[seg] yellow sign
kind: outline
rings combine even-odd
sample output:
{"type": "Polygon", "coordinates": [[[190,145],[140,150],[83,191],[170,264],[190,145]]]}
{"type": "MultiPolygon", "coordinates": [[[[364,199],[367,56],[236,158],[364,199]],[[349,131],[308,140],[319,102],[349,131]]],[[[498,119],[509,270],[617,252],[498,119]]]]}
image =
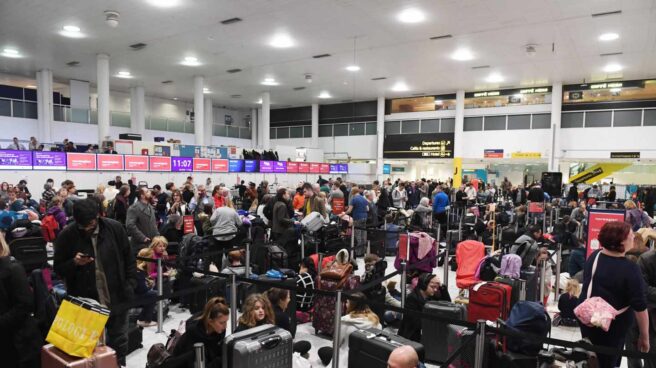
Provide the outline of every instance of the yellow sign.
{"type": "Polygon", "coordinates": [[[511,158],[516,159],[530,159],[541,158],[542,156],[543,155],[539,152],[515,152],[511,153],[511,158]]]}
{"type": "Polygon", "coordinates": [[[455,188],[459,188],[462,183],[462,158],[460,157],[455,157],[453,161],[454,168],[453,177],[453,187],[455,188]]]}
{"type": "Polygon", "coordinates": [[[611,174],[615,172],[623,169],[632,165],[629,163],[602,163],[593,166],[583,171],[576,175],[569,178],[569,182],[573,184],[585,183],[590,184],[605,178],[611,174]]]}

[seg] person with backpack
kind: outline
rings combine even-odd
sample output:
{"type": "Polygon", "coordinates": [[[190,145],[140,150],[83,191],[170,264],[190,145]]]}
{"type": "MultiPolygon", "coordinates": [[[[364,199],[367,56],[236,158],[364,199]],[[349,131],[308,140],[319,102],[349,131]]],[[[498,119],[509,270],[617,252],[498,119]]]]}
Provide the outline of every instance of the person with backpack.
{"type": "Polygon", "coordinates": [[[539,251],[537,240],[542,237],[542,229],[536,225],[530,225],[527,230],[526,233],[518,238],[511,247],[510,252],[511,253],[519,255],[522,259],[522,269],[526,269],[534,262],[539,251]]]}
{"type": "Polygon", "coordinates": [[[2,352],[2,367],[40,368],[40,351],[43,340],[40,335],[35,321],[30,315],[34,308],[34,299],[23,267],[11,256],[9,247],[2,232],[0,232],[0,348],[2,352]]]}
{"type": "Polygon", "coordinates": [[[120,187],[119,192],[113,200],[109,202],[107,210],[107,217],[116,220],[125,226],[129,204],[130,188],[127,184],[120,187]]]}
{"type": "Polygon", "coordinates": [[[638,231],[641,228],[646,227],[650,227],[650,222],[648,217],[644,212],[636,206],[635,202],[631,200],[626,200],[624,205],[626,212],[625,222],[629,224],[634,232],[638,231]]]}

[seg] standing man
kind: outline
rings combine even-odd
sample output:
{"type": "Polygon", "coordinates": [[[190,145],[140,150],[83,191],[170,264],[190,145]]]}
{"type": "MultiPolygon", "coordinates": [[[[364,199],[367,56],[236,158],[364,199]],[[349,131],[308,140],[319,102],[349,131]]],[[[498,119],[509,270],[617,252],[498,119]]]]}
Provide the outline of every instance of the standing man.
{"type": "Polygon", "coordinates": [[[138,189],[138,201],[128,208],[126,219],[126,226],[128,234],[131,238],[131,242],[132,250],[135,255],[143,248],[148,247],[153,237],[159,235],[155,211],[152,205],[152,194],[147,188],[143,187],[138,189]]]}
{"type": "Polygon", "coordinates": [[[132,300],[136,283],[136,264],[129,247],[129,241],[126,233],[121,224],[111,219],[99,217],[100,208],[98,203],[92,199],[84,199],[74,202],[74,222],[65,227],[57,237],[54,243],[54,270],[66,280],[68,295],[93,299],[108,307],[112,312],[106,325],[107,345],[115,350],[120,365],[125,367],[128,348],[128,311],[118,312],[112,309],[115,306],[132,300]]]}
{"type": "Polygon", "coordinates": [[[447,229],[446,225],[447,219],[447,208],[449,204],[449,199],[447,195],[444,191],[442,185],[438,185],[436,188],[436,193],[433,200],[433,212],[436,219],[441,226],[441,233],[446,234],[447,229]]]}
{"type": "MultiPolygon", "coordinates": [[[[167,204],[170,198],[166,191],[162,191],[160,185],[157,184],[153,186],[152,195],[154,199],[154,202],[158,224],[159,225],[166,223],[167,217],[167,204]]],[[[166,183],[167,186],[173,183],[166,183]]]]}
{"type": "MultiPolygon", "coordinates": [[[[353,197],[346,213],[352,216],[356,229],[354,234],[357,247],[358,250],[362,250],[367,242],[367,234],[366,230],[361,230],[366,227],[369,209],[369,202],[362,195],[359,189],[355,189],[352,191],[353,197]]],[[[363,251],[359,252],[356,251],[356,254],[363,253],[363,251]]]]}

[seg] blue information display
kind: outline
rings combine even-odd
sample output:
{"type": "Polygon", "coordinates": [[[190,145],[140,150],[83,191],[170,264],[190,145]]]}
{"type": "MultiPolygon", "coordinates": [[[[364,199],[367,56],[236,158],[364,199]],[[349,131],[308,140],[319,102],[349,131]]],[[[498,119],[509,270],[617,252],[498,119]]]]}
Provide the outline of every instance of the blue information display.
{"type": "Polygon", "coordinates": [[[254,160],[245,160],[244,163],[244,172],[250,173],[257,172],[258,165],[258,161],[254,160]]]}
{"type": "Polygon", "coordinates": [[[238,160],[230,159],[229,162],[229,172],[243,172],[244,170],[244,161],[242,160],[238,160]]]}
{"type": "Polygon", "coordinates": [[[384,164],[383,169],[383,174],[386,175],[391,174],[391,164],[384,164]]]}

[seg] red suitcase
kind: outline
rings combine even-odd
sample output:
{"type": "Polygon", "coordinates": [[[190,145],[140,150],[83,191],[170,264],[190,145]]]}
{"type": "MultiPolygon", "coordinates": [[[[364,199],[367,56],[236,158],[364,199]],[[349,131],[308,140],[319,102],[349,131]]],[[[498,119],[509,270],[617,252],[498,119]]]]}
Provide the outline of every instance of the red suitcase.
{"type": "Polygon", "coordinates": [[[500,318],[506,321],[510,310],[511,302],[512,286],[496,282],[490,282],[473,286],[469,288],[468,322],[476,322],[479,320],[484,320],[495,321],[500,318]]]}
{"type": "MultiPolygon", "coordinates": [[[[312,321],[312,325],[315,330],[315,334],[321,333],[324,335],[332,336],[334,331],[334,323],[336,298],[332,296],[322,295],[315,294],[314,301],[312,321]]],[[[322,279],[318,275],[316,282],[317,288],[321,290],[337,290],[336,284],[339,282],[335,280],[322,279]]],[[[356,289],[360,284],[360,277],[351,275],[342,289],[343,291],[356,289]]],[[[346,306],[345,299],[343,299],[342,308],[342,314],[345,314],[346,306]]]]}
{"type": "Polygon", "coordinates": [[[117,368],[118,366],[117,358],[114,350],[107,346],[97,346],[91,358],[82,358],[70,356],[51,344],[48,344],[43,347],[41,353],[41,368],[117,368]]]}

